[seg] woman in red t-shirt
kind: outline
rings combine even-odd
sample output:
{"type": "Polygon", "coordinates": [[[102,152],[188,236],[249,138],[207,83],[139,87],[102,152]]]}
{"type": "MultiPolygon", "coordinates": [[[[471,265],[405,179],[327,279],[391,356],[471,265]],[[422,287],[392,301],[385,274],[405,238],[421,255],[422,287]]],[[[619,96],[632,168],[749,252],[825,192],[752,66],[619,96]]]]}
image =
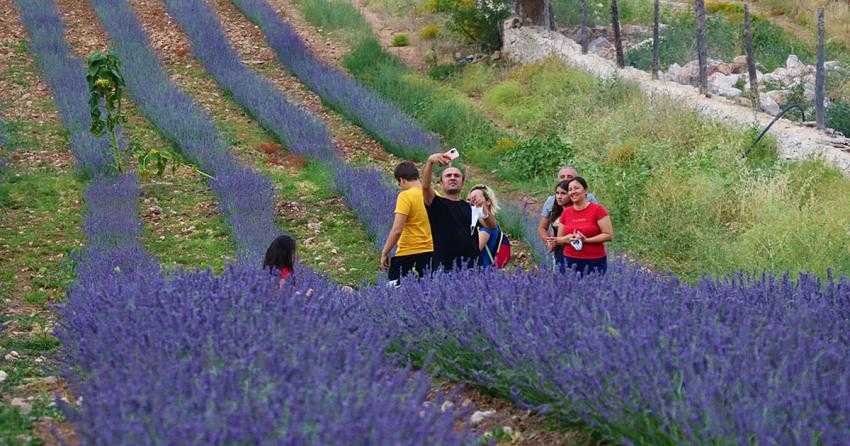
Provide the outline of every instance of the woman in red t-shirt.
{"type": "Polygon", "coordinates": [[[607,256],[604,243],[613,239],[613,229],[610,217],[606,209],[598,203],[591,203],[587,201],[588,186],[586,181],[581,177],[576,177],[568,181],[568,194],[573,206],[564,207],[559,220],[560,224],[555,242],[564,245],[564,254],[565,262],[561,266],[561,271],[565,272],[567,268],[577,270],[581,275],[595,271],[603,275],[607,270],[607,256]]]}
{"type": "Polygon", "coordinates": [[[273,273],[275,268],[278,270],[279,278],[279,286],[282,288],[286,280],[293,273],[293,261],[295,252],[296,244],[294,239],[287,235],[281,235],[274,240],[268,248],[265,255],[263,266],[273,273]]]}

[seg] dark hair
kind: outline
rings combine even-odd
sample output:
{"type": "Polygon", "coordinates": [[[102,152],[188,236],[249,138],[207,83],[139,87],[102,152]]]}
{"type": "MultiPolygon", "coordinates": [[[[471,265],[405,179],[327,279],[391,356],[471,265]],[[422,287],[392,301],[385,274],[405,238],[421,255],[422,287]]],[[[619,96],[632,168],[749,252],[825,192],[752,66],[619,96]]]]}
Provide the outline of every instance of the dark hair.
{"type": "Polygon", "coordinates": [[[579,182],[583,187],[586,191],[588,189],[588,185],[586,180],[582,177],[581,176],[577,176],[567,181],[569,183],[568,184],[575,181],[579,182]]]}
{"type": "MultiPolygon", "coordinates": [[[[551,210],[550,211],[548,217],[550,223],[558,219],[563,211],[563,206],[559,205],[556,199],[551,210]]],[[[570,180],[563,180],[556,185],[555,192],[559,188],[567,192],[570,180]]]]}
{"type": "Polygon", "coordinates": [[[269,269],[276,268],[280,269],[286,267],[293,271],[293,260],[296,247],[296,243],[294,239],[288,235],[280,235],[271,243],[266,252],[264,260],[263,267],[269,269]]]}
{"type": "Polygon", "coordinates": [[[402,179],[409,181],[417,180],[420,178],[418,169],[414,163],[409,161],[403,161],[396,166],[394,170],[394,176],[397,181],[399,181],[402,179]]]}

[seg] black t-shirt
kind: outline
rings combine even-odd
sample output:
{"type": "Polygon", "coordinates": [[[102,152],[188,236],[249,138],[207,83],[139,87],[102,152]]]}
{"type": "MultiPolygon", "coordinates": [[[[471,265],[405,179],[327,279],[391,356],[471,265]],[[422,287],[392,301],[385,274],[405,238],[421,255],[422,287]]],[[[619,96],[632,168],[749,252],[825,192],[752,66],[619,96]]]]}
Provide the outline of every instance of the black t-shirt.
{"type": "Polygon", "coordinates": [[[441,266],[445,269],[452,269],[453,265],[461,258],[473,261],[478,257],[479,253],[477,247],[477,232],[470,226],[472,217],[470,204],[462,200],[456,201],[447,199],[436,195],[431,204],[426,206],[432,233],[434,245],[434,257],[435,267],[441,266]]]}

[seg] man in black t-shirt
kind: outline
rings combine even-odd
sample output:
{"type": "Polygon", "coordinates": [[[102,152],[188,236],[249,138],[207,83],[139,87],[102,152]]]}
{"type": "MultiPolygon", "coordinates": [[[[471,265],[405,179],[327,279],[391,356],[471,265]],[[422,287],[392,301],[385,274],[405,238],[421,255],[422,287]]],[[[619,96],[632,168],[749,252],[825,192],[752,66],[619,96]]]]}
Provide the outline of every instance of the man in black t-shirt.
{"type": "Polygon", "coordinates": [[[442,173],[440,181],[443,196],[437,195],[433,187],[432,174],[434,164],[446,166],[450,165],[451,159],[445,153],[435,153],[428,158],[422,172],[422,192],[431,227],[434,248],[432,270],[442,269],[448,272],[454,268],[471,267],[479,254],[477,238],[477,233],[472,225],[472,209],[470,204],[460,198],[464,180],[463,174],[458,168],[449,166],[442,173]]]}

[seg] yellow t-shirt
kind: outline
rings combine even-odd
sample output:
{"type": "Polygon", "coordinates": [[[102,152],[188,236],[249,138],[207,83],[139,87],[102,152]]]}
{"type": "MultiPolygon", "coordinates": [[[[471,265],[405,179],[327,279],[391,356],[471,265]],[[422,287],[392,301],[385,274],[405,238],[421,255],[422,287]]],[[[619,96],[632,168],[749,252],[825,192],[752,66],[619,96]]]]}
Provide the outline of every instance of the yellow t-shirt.
{"type": "Polygon", "coordinates": [[[394,213],[406,215],[407,219],[397,245],[396,256],[403,256],[433,251],[433,243],[430,225],[421,187],[412,187],[399,193],[394,213]]]}

